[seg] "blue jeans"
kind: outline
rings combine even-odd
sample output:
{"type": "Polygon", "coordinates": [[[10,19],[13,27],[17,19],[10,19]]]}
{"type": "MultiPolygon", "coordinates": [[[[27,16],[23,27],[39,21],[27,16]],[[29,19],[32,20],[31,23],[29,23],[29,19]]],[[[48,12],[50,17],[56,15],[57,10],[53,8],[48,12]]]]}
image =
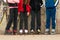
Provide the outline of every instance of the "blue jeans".
{"type": "Polygon", "coordinates": [[[56,23],[56,8],[46,8],[46,29],[49,29],[50,27],[50,18],[52,21],[52,29],[55,29],[56,23]]]}

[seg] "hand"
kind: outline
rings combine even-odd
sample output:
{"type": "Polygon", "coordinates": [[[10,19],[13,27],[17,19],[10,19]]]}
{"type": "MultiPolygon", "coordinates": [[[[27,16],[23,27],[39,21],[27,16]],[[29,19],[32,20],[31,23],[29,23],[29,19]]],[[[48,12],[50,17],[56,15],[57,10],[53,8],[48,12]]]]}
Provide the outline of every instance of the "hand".
{"type": "Polygon", "coordinates": [[[39,7],[43,7],[43,3],[42,5],[39,7]]]}
{"type": "Polygon", "coordinates": [[[18,12],[18,15],[20,15],[20,12],[18,12]]]}
{"type": "Polygon", "coordinates": [[[31,13],[27,12],[27,16],[31,15],[29,14],[31,13]]]}

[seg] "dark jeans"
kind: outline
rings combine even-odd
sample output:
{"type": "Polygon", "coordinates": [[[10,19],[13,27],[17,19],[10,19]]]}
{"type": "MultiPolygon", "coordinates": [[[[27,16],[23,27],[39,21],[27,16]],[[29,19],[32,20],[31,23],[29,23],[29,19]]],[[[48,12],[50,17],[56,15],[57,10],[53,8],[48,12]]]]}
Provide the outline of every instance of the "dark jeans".
{"type": "Polygon", "coordinates": [[[28,31],[28,19],[27,12],[20,12],[20,28],[18,29],[23,29],[23,22],[24,24],[24,29],[27,29],[28,31]]]}
{"type": "Polygon", "coordinates": [[[11,26],[11,25],[13,21],[13,30],[17,30],[17,18],[18,12],[17,8],[10,8],[10,12],[8,13],[10,13],[8,22],[6,28],[6,30],[9,30],[11,26]]]}
{"type": "Polygon", "coordinates": [[[35,18],[36,20],[36,30],[39,29],[40,29],[41,23],[41,15],[40,11],[33,11],[32,9],[31,14],[31,31],[32,29],[35,30],[35,18]]]}
{"type": "Polygon", "coordinates": [[[52,29],[55,29],[56,23],[56,8],[46,8],[46,29],[50,29],[50,18],[52,21],[52,29]]]}

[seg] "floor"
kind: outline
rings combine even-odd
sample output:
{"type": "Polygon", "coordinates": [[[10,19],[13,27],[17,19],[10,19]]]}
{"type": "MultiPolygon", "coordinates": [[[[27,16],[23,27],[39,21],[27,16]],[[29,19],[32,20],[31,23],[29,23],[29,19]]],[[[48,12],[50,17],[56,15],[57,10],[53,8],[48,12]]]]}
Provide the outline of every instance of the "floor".
{"type": "Polygon", "coordinates": [[[56,35],[0,35],[0,40],[60,40],[60,34],[56,35]]]}

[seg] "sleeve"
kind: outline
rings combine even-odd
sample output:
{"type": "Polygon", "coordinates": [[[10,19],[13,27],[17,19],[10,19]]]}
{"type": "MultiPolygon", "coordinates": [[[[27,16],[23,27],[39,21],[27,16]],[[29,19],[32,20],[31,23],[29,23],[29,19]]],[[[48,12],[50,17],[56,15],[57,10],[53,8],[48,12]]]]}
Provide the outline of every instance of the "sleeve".
{"type": "Polygon", "coordinates": [[[28,13],[29,11],[29,14],[31,9],[30,5],[26,5],[26,9],[28,13]]]}
{"type": "Polygon", "coordinates": [[[18,4],[18,12],[23,11],[23,0],[20,0],[18,4]]]}
{"type": "Polygon", "coordinates": [[[56,6],[57,6],[59,2],[59,0],[56,0],[55,4],[53,5],[56,6]]]}
{"type": "Polygon", "coordinates": [[[30,4],[30,0],[28,0],[28,2],[26,6],[26,9],[29,13],[31,9],[30,4]]]}
{"type": "Polygon", "coordinates": [[[18,12],[20,12],[20,9],[21,1],[19,0],[18,7],[18,12]]]}
{"type": "Polygon", "coordinates": [[[18,12],[20,12],[20,3],[18,3],[18,12]]]}

